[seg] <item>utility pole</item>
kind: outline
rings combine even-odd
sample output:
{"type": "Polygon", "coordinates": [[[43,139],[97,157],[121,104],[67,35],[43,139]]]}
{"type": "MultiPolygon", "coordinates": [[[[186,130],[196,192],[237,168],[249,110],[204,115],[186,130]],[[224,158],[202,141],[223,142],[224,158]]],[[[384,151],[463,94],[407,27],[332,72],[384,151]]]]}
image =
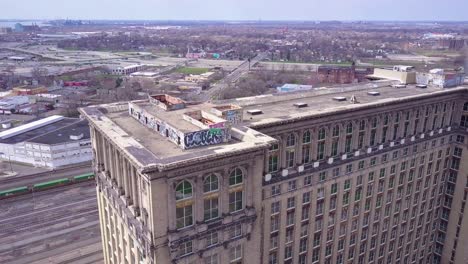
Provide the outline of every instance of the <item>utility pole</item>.
{"type": "MultiPolygon", "coordinates": [[[[13,173],[14,172],[12,167],[11,160],[10,156],[8,155],[9,166],[10,168],[11,173],[13,173]]],[[[6,153],[2,152],[0,152],[1,157],[2,156],[6,156],[6,153]]]]}

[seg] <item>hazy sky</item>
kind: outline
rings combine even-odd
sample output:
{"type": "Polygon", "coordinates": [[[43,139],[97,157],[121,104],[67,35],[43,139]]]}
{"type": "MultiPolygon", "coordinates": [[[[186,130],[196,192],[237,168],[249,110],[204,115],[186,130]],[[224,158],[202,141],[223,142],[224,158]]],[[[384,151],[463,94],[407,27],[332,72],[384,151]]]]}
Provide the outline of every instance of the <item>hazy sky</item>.
{"type": "Polygon", "coordinates": [[[0,0],[0,19],[23,18],[30,19],[34,18],[41,19],[131,19],[166,20],[306,20],[464,20],[468,20],[468,0],[0,0]]]}

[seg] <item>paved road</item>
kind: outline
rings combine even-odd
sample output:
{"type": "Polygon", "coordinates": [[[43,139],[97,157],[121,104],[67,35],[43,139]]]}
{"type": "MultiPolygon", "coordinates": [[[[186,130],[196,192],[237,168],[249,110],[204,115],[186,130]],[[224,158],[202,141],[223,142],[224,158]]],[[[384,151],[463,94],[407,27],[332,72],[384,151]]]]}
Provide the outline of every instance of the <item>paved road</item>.
{"type": "Polygon", "coordinates": [[[0,200],[0,263],[18,264],[45,263],[74,263],[78,264],[99,263],[103,262],[95,188],[94,181],[82,183],[21,196],[0,200]]]}
{"type": "Polygon", "coordinates": [[[239,80],[241,76],[249,71],[255,64],[264,59],[267,58],[268,54],[267,52],[262,52],[255,57],[251,59],[250,63],[246,61],[242,63],[234,70],[221,81],[205,92],[204,97],[204,101],[211,99],[217,99],[222,91],[223,90],[228,88],[230,84],[235,82],[239,80]]]}

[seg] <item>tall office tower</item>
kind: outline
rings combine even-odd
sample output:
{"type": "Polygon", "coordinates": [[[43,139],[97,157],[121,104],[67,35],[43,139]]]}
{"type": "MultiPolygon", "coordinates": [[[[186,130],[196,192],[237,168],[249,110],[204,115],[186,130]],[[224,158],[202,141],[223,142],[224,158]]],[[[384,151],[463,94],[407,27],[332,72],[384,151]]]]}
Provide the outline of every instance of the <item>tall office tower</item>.
{"type": "Polygon", "coordinates": [[[467,194],[468,157],[467,143],[468,111],[468,89],[463,87],[450,89],[405,87],[395,88],[383,83],[272,96],[262,96],[211,103],[190,104],[169,95],[156,95],[144,100],[88,107],[80,111],[90,122],[104,255],[106,263],[266,263],[357,263],[467,263],[468,252],[462,242],[468,240],[467,194]]]}

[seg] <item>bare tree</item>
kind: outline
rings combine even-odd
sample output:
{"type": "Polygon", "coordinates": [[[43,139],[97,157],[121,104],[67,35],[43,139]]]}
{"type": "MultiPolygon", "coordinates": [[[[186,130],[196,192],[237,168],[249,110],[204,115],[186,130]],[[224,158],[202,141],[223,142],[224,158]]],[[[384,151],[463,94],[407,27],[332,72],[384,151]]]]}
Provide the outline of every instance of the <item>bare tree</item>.
{"type": "Polygon", "coordinates": [[[48,76],[48,72],[49,73],[47,68],[39,67],[33,67],[35,68],[31,69],[31,75],[32,77],[40,82],[44,81],[44,79],[48,76]]]}

